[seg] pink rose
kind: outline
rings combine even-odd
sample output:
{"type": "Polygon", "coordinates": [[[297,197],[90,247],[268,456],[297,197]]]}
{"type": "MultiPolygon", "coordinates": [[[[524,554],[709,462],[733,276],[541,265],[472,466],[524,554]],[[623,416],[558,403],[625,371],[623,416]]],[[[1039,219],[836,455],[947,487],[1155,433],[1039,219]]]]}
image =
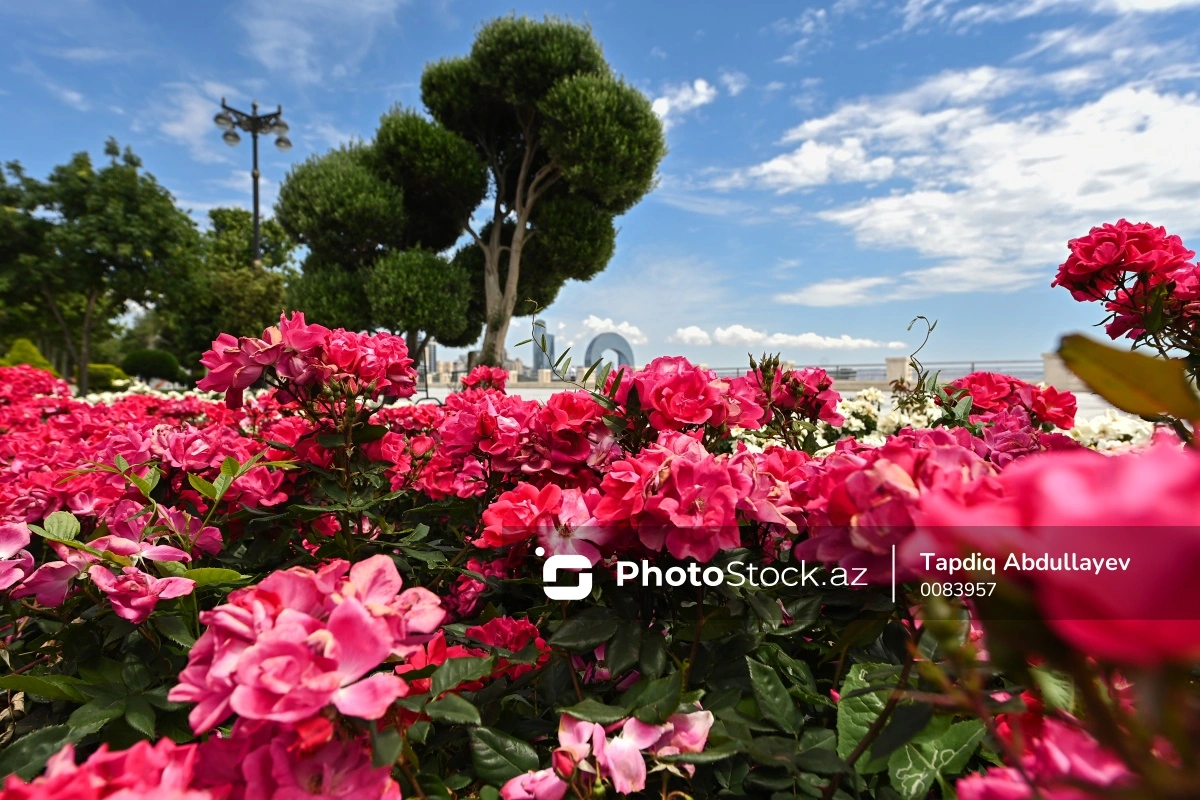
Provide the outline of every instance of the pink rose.
{"type": "Polygon", "coordinates": [[[483,534],[474,542],[479,547],[501,547],[529,539],[554,530],[554,515],[559,511],[562,501],[562,490],[554,484],[548,484],[540,490],[531,484],[521,483],[514,489],[502,494],[482,514],[484,526],[483,534]]]}
{"type": "Polygon", "coordinates": [[[24,549],[31,542],[31,535],[26,522],[6,522],[0,524],[0,591],[6,590],[23,579],[33,571],[34,560],[31,554],[24,549]]]}
{"type": "Polygon", "coordinates": [[[922,498],[920,520],[923,533],[903,546],[904,559],[917,561],[921,552],[956,555],[977,550],[1004,563],[1009,555],[1036,557],[1113,560],[1116,567],[1099,572],[1079,569],[1035,569],[1005,574],[1030,590],[1047,624],[1078,650],[1105,661],[1148,666],[1166,661],[1192,662],[1200,657],[1200,588],[1195,579],[1195,566],[1200,563],[1200,539],[1195,535],[1200,481],[1200,455],[1163,439],[1144,452],[1107,457],[1085,450],[1050,452],[1019,461],[1005,470],[996,481],[1000,491],[977,496],[964,503],[962,498],[932,493],[922,498]],[[1116,559],[1128,559],[1123,568],[1116,559]]]}
{"type": "Polygon", "coordinates": [[[160,599],[172,599],[191,594],[195,586],[195,581],[180,577],[158,578],[143,572],[135,567],[124,567],[121,574],[116,576],[106,567],[97,564],[88,569],[88,574],[94,584],[106,594],[114,610],[119,617],[138,625],[150,616],[160,599]]]}

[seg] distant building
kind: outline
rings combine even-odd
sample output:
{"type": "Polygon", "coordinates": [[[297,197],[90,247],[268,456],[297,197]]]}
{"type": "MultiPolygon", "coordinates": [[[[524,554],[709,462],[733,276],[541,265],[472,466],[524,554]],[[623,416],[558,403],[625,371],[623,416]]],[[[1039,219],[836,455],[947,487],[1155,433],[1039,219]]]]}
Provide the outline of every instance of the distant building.
{"type": "Polygon", "coordinates": [[[533,359],[533,367],[534,371],[552,368],[556,360],[555,335],[547,333],[543,334],[546,325],[538,319],[534,324],[533,359]],[[545,353],[542,349],[541,340],[544,336],[545,342],[545,353]]]}

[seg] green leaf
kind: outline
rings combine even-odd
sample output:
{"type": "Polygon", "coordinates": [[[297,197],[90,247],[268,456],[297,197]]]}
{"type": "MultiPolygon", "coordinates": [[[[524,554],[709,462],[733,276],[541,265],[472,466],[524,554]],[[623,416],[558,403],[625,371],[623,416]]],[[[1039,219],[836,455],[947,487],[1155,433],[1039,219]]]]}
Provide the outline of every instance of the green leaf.
{"type": "Polygon", "coordinates": [[[697,753],[687,753],[665,756],[658,756],[656,760],[669,763],[708,764],[723,760],[746,750],[745,745],[739,742],[729,741],[697,753]]]}
{"type": "Polygon", "coordinates": [[[846,767],[842,759],[837,754],[836,734],[831,730],[820,728],[813,728],[802,733],[794,762],[798,768],[805,771],[823,774],[830,774],[845,771],[846,767]]]}
{"type": "Polygon", "coordinates": [[[57,540],[74,540],[80,532],[81,527],[79,522],[71,513],[63,511],[55,511],[45,518],[44,529],[48,537],[57,540]]]}
{"type": "Polygon", "coordinates": [[[138,696],[127,698],[124,717],[131,727],[149,738],[153,738],[155,733],[155,713],[149,702],[145,698],[138,696]]]}
{"type": "Polygon", "coordinates": [[[227,456],[223,461],[220,468],[220,474],[228,477],[232,479],[237,476],[240,466],[239,462],[233,456],[227,456]]]}
{"type": "Polygon", "coordinates": [[[1062,338],[1058,353],[1068,368],[1087,384],[1089,388],[1119,409],[1145,417],[1168,415],[1187,421],[1200,421],[1200,398],[1196,394],[1188,377],[1184,360],[1153,357],[1109,346],[1079,334],[1073,334],[1062,338]]]}
{"type": "Polygon", "coordinates": [[[369,728],[372,746],[372,763],[376,768],[394,765],[403,750],[403,736],[394,728],[390,727],[380,731],[376,731],[376,726],[372,725],[369,728]]]}
{"type": "Polygon", "coordinates": [[[642,631],[640,627],[632,625],[621,625],[606,645],[605,652],[605,662],[612,678],[616,678],[637,663],[641,646],[642,631]]]}
{"type": "Polygon", "coordinates": [[[389,426],[383,425],[367,424],[353,429],[352,440],[355,444],[364,444],[374,442],[383,438],[390,430],[389,426]]]}
{"type": "MultiPolygon", "coordinates": [[[[837,711],[838,755],[845,761],[865,735],[869,727],[881,713],[892,690],[890,686],[880,687],[880,691],[856,694],[872,685],[863,677],[873,670],[889,666],[880,664],[854,664],[849,669],[842,685],[837,711]]],[[[888,767],[885,759],[870,759],[860,757],[855,764],[856,771],[865,774],[882,771],[888,767]]]]}
{"type": "Polygon", "coordinates": [[[105,697],[96,699],[76,709],[68,719],[68,723],[78,737],[99,731],[109,721],[119,718],[126,712],[126,698],[105,697]]]}
{"type": "Polygon", "coordinates": [[[624,718],[629,715],[629,711],[624,708],[605,704],[590,698],[571,706],[559,708],[560,713],[568,714],[580,720],[606,725],[624,718]]]}
{"type": "Polygon", "coordinates": [[[495,657],[466,657],[448,659],[432,673],[431,690],[431,695],[435,697],[464,683],[480,679],[491,674],[495,663],[495,657]]]}
{"type": "Polygon", "coordinates": [[[87,682],[74,677],[62,675],[8,675],[0,677],[0,688],[15,691],[23,692],[52,700],[64,700],[80,703],[86,702],[86,696],[76,687],[87,682]]]}
{"type": "Polygon", "coordinates": [[[602,609],[590,609],[567,621],[549,638],[548,644],[573,652],[582,652],[590,650],[607,641],[615,634],[619,626],[618,620],[600,615],[608,613],[602,609]]]}
{"type": "Polygon", "coordinates": [[[666,637],[657,631],[648,631],[642,640],[638,661],[640,673],[644,676],[653,678],[661,675],[665,668],[667,657],[667,644],[666,637]]]}
{"type": "Polygon", "coordinates": [[[187,625],[181,618],[170,615],[157,615],[152,617],[153,624],[157,630],[173,642],[184,647],[190,647],[195,644],[196,639],[192,634],[187,625]]]}
{"type": "Polygon", "coordinates": [[[1039,692],[1046,705],[1050,708],[1069,712],[1073,710],[1075,702],[1075,686],[1069,675],[1043,667],[1031,667],[1030,673],[1039,692]]]}
{"type": "Polygon", "coordinates": [[[753,739],[748,745],[747,752],[753,760],[766,766],[783,767],[792,772],[797,772],[794,762],[797,751],[797,742],[793,739],[777,736],[761,736],[753,739]]]}
{"type": "Polygon", "coordinates": [[[13,773],[25,781],[29,781],[42,772],[48,759],[59,751],[70,740],[71,730],[67,725],[55,725],[34,730],[10,744],[0,752],[0,779],[13,773]]]}
{"type": "Polygon", "coordinates": [[[469,733],[472,762],[476,775],[481,779],[495,785],[500,785],[514,777],[538,768],[538,757],[536,751],[529,744],[501,731],[485,727],[471,729],[469,733]]]}
{"type": "Polygon", "coordinates": [[[249,580],[249,576],[243,575],[235,570],[220,568],[196,568],[186,570],[181,576],[195,582],[197,587],[213,585],[236,583],[249,580]]]}
{"type": "Polygon", "coordinates": [[[435,721],[456,724],[462,724],[477,725],[481,724],[481,719],[478,711],[472,703],[455,694],[448,694],[442,698],[429,703],[425,708],[425,712],[435,721]]]}
{"type": "Polygon", "coordinates": [[[187,477],[190,485],[204,497],[210,500],[216,500],[218,496],[217,486],[200,476],[188,473],[187,477]]]}
{"type": "Polygon", "coordinates": [[[875,758],[885,758],[898,748],[906,744],[926,728],[932,718],[933,706],[927,703],[906,703],[897,706],[887,723],[871,746],[870,757],[875,758]]]}
{"type": "Polygon", "coordinates": [[[976,720],[949,725],[948,717],[934,719],[924,733],[892,754],[888,761],[888,770],[892,785],[905,800],[916,800],[926,797],[933,782],[941,776],[951,776],[961,772],[983,738],[985,730],[982,721],[976,720]]]}
{"type": "Polygon", "coordinates": [[[635,718],[642,722],[650,724],[660,724],[666,721],[678,708],[682,691],[682,672],[677,671],[671,675],[653,680],[637,695],[632,711],[635,718]]]}
{"type": "Polygon", "coordinates": [[[802,723],[802,715],[774,669],[750,657],[745,657],[749,670],[751,686],[761,714],[783,730],[794,734],[798,732],[802,723]]]}
{"type": "Polygon", "coordinates": [[[140,662],[133,661],[124,663],[122,670],[122,682],[131,692],[138,693],[148,688],[153,680],[153,676],[149,668],[140,662]]]}

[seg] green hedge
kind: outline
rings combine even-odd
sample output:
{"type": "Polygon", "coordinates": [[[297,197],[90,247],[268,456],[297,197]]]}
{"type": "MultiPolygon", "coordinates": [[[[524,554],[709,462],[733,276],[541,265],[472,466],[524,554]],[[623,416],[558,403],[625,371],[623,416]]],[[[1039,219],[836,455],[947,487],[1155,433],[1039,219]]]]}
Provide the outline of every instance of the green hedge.
{"type": "Polygon", "coordinates": [[[12,344],[5,357],[0,364],[6,366],[27,365],[50,372],[56,376],[57,374],[52,365],[44,356],[33,342],[26,338],[18,338],[12,344]]]}
{"type": "Polygon", "coordinates": [[[138,349],[130,352],[121,363],[121,368],[126,374],[137,376],[143,379],[151,379],[155,378],[172,381],[178,381],[180,373],[180,366],[177,359],[169,352],[163,350],[147,349],[138,349]]]}
{"type": "Polygon", "coordinates": [[[96,392],[109,391],[115,388],[115,381],[128,381],[129,377],[120,367],[110,364],[88,364],[88,392],[96,392]]]}

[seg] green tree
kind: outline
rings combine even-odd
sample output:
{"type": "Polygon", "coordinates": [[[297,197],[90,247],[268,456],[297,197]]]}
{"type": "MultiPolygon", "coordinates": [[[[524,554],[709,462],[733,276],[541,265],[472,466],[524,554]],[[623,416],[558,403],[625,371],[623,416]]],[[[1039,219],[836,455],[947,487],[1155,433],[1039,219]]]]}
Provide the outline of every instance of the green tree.
{"type": "MultiPolygon", "coordinates": [[[[422,99],[433,119],[471,145],[488,172],[490,192],[482,212],[484,225],[475,226],[476,211],[461,221],[482,256],[483,303],[486,325],[480,361],[495,365],[502,361],[505,336],[521,293],[522,277],[527,271],[539,272],[532,283],[554,292],[568,279],[587,279],[605,267],[612,250],[613,218],[632,208],[653,186],[655,171],[666,151],[663,130],[646,96],[614,76],[589,28],[550,18],[540,21],[510,15],[482,26],[468,55],[428,65],[421,80],[422,99]]],[[[396,173],[412,160],[413,154],[381,138],[377,143],[378,159],[396,173]]]]}
{"type": "Polygon", "coordinates": [[[275,214],[282,226],[310,251],[301,271],[289,285],[289,304],[323,323],[358,330],[382,328],[405,335],[413,358],[419,358],[430,337],[447,344],[469,344],[477,339],[483,320],[472,295],[473,276],[439,252],[452,246],[462,230],[462,221],[486,191],[486,175],[473,150],[458,137],[414,113],[396,108],[383,116],[374,145],[356,144],[313,157],[292,169],[282,187],[275,214]],[[412,156],[403,161],[379,159],[380,142],[412,156]]]}
{"type": "Polygon", "coordinates": [[[251,212],[238,208],[210,209],[208,227],[200,237],[198,256],[191,269],[168,289],[150,314],[159,324],[151,327],[158,341],[143,341],[141,347],[157,344],[176,355],[182,364],[193,368],[218,333],[225,332],[238,336],[259,336],[264,328],[276,323],[286,305],[285,284],[291,272],[295,244],[275,219],[264,220],[261,225],[261,259],[256,263],[253,259],[253,230],[251,212]]]}
{"type": "Polygon", "coordinates": [[[96,168],[87,152],[78,153],[68,162],[55,168],[44,182],[27,177],[15,163],[8,171],[19,183],[17,212],[10,222],[22,238],[20,254],[4,262],[6,285],[38,294],[40,306],[58,323],[62,342],[78,372],[80,393],[88,392],[88,365],[95,329],[126,309],[128,302],[150,303],[183,274],[196,249],[197,233],[191,219],[175,205],[172,195],[143,170],[141,160],[127,147],[123,152],[112,138],[104,146],[108,163],[96,168]],[[78,327],[72,324],[72,312],[78,313],[78,327]]]}

